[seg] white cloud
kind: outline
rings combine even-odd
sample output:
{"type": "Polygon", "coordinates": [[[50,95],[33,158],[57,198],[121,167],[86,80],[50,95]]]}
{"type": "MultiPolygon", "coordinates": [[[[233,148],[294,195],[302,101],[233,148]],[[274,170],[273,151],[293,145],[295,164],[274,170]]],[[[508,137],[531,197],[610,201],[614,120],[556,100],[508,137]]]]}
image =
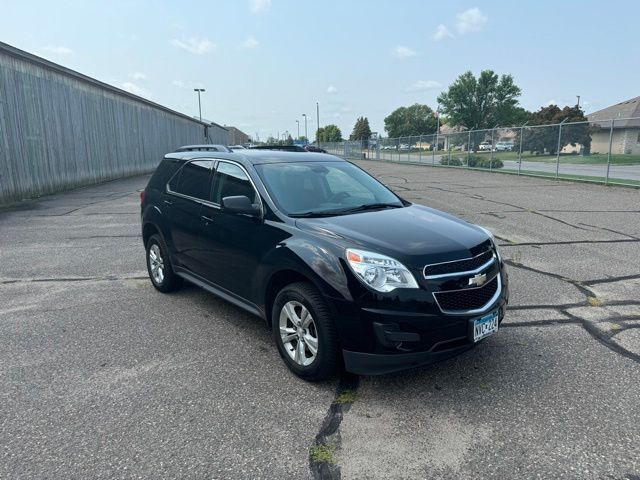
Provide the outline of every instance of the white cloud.
{"type": "Polygon", "coordinates": [[[415,92],[428,90],[438,88],[442,86],[439,82],[432,80],[418,80],[406,88],[405,91],[410,92],[415,92]]]}
{"type": "Polygon", "coordinates": [[[249,0],[249,9],[251,13],[256,14],[269,11],[272,5],[271,0],[249,0]]]}
{"type": "Polygon", "coordinates": [[[417,55],[417,52],[405,46],[400,45],[395,48],[393,52],[394,56],[395,56],[402,59],[412,57],[417,55]]]}
{"type": "Polygon", "coordinates": [[[338,89],[335,86],[331,85],[327,88],[326,92],[329,94],[334,94],[338,93],[338,89]]]}
{"type": "Polygon", "coordinates": [[[120,88],[129,92],[136,95],[148,98],[152,97],[151,93],[147,90],[131,82],[124,82],[120,84],[120,88]]]}
{"type": "Polygon", "coordinates": [[[207,38],[191,37],[185,41],[174,39],[172,41],[172,45],[178,48],[183,49],[195,54],[199,55],[206,54],[217,46],[207,38]]]}
{"type": "Polygon", "coordinates": [[[70,55],[74,53],[70,48],[63,46],[46,46],[42,48],[44,51],[57,55],[70,55]]]}
{"type": "Polygon", "coordinates": [[[177,87],[180,88],[188,88],[184,81],[180,80],[173,80],[172,83],[172,85],[177,87]]]}
{"type": "Polygon", "coordinates": [[[453,35],[449,29],[444,24],[440,24],[436,29],[436,31],[433,36],[434,40],[438,41],[453,37],[453,35]]]}
{"type": "Polygon", "coordinates": [[[137,72],[131,72],[130,74],[129,72],[129,77],[135,80],[145,80],[147,79],[147,75],[143,74],[145,73],[137,72]]]}
{"type": "Polygon", "coordinates": [[[247,49],[254,49],[258,47],[260,43],[252,36],[248,36],[245,40],[242,45],[242,48],[247,49]]]}
{"type": "Polygon", "coordinates": [[[467,10],[457,15],[457,31],[461,34],[476,32],[481,30],[488,20],[488,17],[486,16],[476,7],[467,10]]]}

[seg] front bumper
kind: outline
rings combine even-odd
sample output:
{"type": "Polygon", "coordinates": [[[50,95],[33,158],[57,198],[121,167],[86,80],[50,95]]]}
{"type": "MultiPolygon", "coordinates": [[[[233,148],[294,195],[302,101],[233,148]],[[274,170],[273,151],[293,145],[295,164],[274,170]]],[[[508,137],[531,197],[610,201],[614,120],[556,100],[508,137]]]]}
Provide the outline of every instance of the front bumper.
{"type": "Polygon", "coordinates": [[[406,298],[380,299],[375,303],[360,301],[333,301],[337,325],[343,350],[343,356],[346,370],[353,373],[370,375],[383,374],[425,365],[453,357],[474,347],[473,336],[473,321],[493,311],[498,311],[498,320],[502,322],[509,298],[508,276],[502,271],[502,292],[482,311],[474,311],[464,315],[443,313],[433,301],[426,304],[424,292],[417,291],[405,292],[406,298]],[[420,296],[412,299],[408,295],[420,296]]]}
{"type": "Polygon", "coordinates": [[[391,373],[411,368],[423,366],[454,357],[473,348],[477,344],[468,343],[464,345],[453,349],[434,352],[428,351],[397,354],[377,354],[358,352],[343,350],[343,354],[345,369],[349,372],[360,375],[379,375],[391,373]]]}

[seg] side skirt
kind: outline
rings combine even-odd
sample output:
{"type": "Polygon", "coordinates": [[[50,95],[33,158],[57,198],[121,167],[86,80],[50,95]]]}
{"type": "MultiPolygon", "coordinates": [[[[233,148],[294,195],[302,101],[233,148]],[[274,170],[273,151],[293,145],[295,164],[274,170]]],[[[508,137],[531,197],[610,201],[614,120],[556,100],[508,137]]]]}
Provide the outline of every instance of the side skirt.
{"type": "Polygon", "coordinates": [[[243,298],[236,295],[223,288],[211,283],[204,279],[181,267],[174,266],[174,272],[178,275],[186,280],[207,291],[263,319],[266,320],[265,314],[259,307],[243,298]]]}

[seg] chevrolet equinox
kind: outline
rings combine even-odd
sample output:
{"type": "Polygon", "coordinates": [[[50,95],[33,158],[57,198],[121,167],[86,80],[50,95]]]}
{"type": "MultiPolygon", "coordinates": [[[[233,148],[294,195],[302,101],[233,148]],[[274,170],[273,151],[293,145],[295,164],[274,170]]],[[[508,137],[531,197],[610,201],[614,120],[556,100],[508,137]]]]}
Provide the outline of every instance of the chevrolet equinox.
{"type": "Polygon", "coordinates": [[[175,291],[186,280],[264,319],[272,331],[277,348],[286,365],[301,378],[316,381],[332,376],[340,367],[357,374],[380,374],[426,364],[457,355],[498,330],[508,301],[508,277],[491,232],[448,214],[406,201],[354,164],[329,154],[255,150],[237,152],[189,151],[166,154],[141,195],[142,230],[150,281],[159,292],[175,291]]]}

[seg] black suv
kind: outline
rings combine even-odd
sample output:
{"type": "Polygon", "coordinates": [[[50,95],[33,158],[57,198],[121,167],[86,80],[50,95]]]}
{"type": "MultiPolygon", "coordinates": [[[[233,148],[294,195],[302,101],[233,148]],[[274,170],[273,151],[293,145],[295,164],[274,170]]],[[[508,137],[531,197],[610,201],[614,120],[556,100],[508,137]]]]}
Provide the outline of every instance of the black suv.
{"type": "Polygon", "coordinates": [[[240,153],[194,151],[167,154],[141,194],[142,229],[149,275],[155,288],[164,293],[176,290],[185,279],[263,318],[272,329],[277,348],[290,370],[309,381],[330,377],[342,365],[350,372],[361,374],[382,374],[455,356],[497,330],[508,301],[508,276],[490,232],[442,212],[406,201],[353,164],[332,155],[246,149],[240,153]]]}

